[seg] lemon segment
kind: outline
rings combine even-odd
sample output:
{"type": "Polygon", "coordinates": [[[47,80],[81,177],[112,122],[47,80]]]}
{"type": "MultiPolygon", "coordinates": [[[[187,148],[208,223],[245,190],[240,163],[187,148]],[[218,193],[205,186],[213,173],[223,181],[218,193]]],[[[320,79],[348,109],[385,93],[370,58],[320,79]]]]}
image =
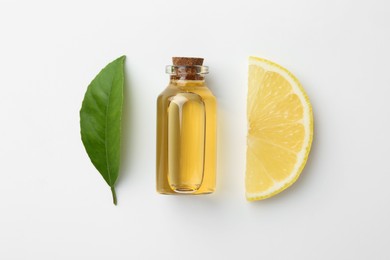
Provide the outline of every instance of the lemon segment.
{"type": "Polygon", "coordinates": [[[287,70],[279,65],[267,60],[255,57],[249,57],[249,66],[247,110],[248,124],[246,176],[245,180],[247,200],[251,201],[264,199],[277,194],[287,188],[295,182],[306,164],[313,137],[313,117],[311,104],[303,88],[295,76],[287,70]]]}

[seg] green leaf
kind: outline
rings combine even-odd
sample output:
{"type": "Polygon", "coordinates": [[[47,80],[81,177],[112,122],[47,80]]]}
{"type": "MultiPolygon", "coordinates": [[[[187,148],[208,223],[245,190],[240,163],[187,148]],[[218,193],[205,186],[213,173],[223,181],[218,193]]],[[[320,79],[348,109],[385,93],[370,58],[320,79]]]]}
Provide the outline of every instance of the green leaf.
{"type": "Polygon", "coordinates": [[[121,121],[123,101],[124,71],[124,66],[125,56],[121,56],[102,69],[89,85],[84,97],[80,114],[81,139],[91,161],[107,183],[111,188],[114,204],[117,204],[115,189],[115,183],[119,175],[120,159],[121,127],[121,121]]]}

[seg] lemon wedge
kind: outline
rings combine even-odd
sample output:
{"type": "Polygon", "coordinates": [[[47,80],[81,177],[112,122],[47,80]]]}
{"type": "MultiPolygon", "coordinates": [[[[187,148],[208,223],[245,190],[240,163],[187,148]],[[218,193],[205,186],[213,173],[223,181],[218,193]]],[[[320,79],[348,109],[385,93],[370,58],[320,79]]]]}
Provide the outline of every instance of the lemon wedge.
{"type": "Polygon", "coordinates": [[[247,200],[252,201],[268,198],[279,193],[287,188],[297,180],[305,165],[309,154],[313,137],[313,116],[311,104],[302,86],[293,74],[281,66],[268,60],[255,57],[249,57],[249,66],[247,112],[248,122],[246,176],[245,180],[247,200]]]}

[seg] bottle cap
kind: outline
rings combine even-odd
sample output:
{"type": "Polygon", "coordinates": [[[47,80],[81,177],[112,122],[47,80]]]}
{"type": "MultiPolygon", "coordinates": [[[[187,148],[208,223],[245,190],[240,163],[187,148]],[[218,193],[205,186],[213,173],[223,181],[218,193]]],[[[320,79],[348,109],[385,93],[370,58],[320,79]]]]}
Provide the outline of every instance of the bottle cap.
{"type": "Polygon", "coordinates": [[[203,64],[204,59],[203,58],[187,57],[172,57],[173,65],[176,66],[202,66],[203,64]]]}

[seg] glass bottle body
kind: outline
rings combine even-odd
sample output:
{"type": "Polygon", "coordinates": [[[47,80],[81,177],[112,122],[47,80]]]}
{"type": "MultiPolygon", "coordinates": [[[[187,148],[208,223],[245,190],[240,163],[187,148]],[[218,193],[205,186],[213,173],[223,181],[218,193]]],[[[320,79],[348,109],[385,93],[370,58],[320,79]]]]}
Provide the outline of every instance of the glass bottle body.
{"type": "Polygon", "coordinates": [[[215,190],[216,176],[216,99],[206,85],[204,79],[197,80],[177,79],[171,79],[169,86],[158,96],[157,104],[157,192],[165,194],[201,194],[210,193],[215,190]]]}

